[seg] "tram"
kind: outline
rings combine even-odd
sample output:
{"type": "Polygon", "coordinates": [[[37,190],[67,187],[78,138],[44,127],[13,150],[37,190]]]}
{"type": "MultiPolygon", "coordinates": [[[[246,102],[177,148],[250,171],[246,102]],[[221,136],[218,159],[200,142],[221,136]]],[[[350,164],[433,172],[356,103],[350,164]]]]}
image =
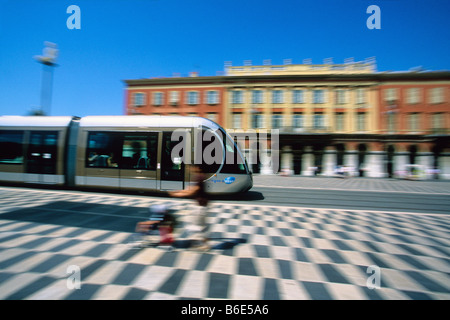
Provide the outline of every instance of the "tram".
{"type": "Polygon", "coordinates": [[[40,184],[79,188],[100,188],[120,190],[157,191],[181,190],[187,188],[192,178],[189,168],[194,164],[201,165],[206,178],[205,183],[207,193],[215,194],[240,193],[251,189],[253,182],[251,173],[241,151],[229,134],[221,127],[213,121],[199,117],[167,116],[91,116],[83,117],[33,116],[0,116],[0,182],[24,184],[40,184]]]}

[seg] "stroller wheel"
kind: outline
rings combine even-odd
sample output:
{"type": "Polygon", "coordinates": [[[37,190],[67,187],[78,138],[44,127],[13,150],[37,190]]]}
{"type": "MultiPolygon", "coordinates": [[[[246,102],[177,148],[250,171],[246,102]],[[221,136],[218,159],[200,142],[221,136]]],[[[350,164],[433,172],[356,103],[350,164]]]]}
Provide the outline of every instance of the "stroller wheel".
{"type": "Polygon", "coordinates": [[[136,249],[140,248],[142,241],[142,235],[138,234],[133,234],[127,242],[127,245],[131,248],[136,249]]]}

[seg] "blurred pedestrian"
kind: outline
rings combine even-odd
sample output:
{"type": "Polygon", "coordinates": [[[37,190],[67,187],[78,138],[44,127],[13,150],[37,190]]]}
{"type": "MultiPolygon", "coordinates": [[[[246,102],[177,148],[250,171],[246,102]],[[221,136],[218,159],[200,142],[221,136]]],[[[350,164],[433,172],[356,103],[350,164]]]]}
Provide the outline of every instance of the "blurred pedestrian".
{"type": "Polygon", "coordinates": [[[206,178],[200,165],[194,165],[189,168],[191,168],[191,180],[193,183],[190,187],[184,190],[174,191],[169,192],[169,195],[173,197],[189,197],[195,199],[196,203],[195,211],[193,210],[191,219],[192,223],[187,229],[196,236],[194,239],[200,241],[195,247],[202,250],[209,250],[208,239],[208,234],[207,234],[209,227],[206,222],[208,211],[209,197],[205,190],[205,186],[204,182],[206,178]]]}
{"type": "Polygon", "coordinates": [[[149,235],[151,231],[159,231],[160,236],[160,240],[157,244],[164,245],[171,245],[174,241],[173,231],[176,223],[176,220],[170,209],[165,205],[154,205],[149,208],[150,214],[149,219],[145,221],[138,222],[136,226],[136,232],[142,235],[142,236],[149,235]]]}

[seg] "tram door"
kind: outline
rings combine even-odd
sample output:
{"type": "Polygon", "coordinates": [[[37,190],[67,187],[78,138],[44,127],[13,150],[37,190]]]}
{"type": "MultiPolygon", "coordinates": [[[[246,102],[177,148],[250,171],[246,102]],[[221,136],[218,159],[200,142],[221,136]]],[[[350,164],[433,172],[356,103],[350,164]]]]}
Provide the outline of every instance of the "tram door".
{"type": "Polygon", "coordinates": [[[163,132],[162,135],[161,156],[160,169],[160,190],[179,190],[184,189],[185,185],[184,178],[185,174],[185,165],[181,158],[184,154],[174,154],[172,157],[172,150],[181,142],[177,141],[171,141],[172,132],[163,132]]]}
{"type": "Polygon", "coordinates": [[[120,182],[121,188],[132,188],[142,190],[148,189],[155,190],[157,187],[157,162],[158,140],[158,132],[149,132],[144,134],[140,133],[131,134],[127,134],[123,137],[123,141],[121,155],[120,182]]]}
{"type": "Polygon", "coordinates": [[[28,149],[26,157],[26,171],[25,180],[26,182],[43,183],[57,183],[56,167],[57,165],[57,153],[58,131],[33,131],[30,133],[28,149]]]}

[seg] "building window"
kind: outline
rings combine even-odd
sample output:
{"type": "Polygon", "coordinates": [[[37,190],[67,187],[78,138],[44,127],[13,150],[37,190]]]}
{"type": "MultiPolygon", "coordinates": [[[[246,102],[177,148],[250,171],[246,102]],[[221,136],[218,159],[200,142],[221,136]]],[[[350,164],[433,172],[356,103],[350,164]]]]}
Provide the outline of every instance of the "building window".
{"type": "Polygon", "coordinates": [[[409,131],[412,132],[418,132],[419,130],[419,113],[410,113],[408,117],[409,127],[409,131]]]}
{"type": "Polygon", "coordinates": [[[263,128],[264,126],[264,115],[261,113],[256,113],[252,114],[252,124],[251,122],[252,128],[258,129],[256,128],[263,128]]]}
{"type": "Polygon", "coordinates": [[[347,103],[346,98],[346,90],[340,89],[339,89],[335,91],[336,96],[334,97],[336,98],[335,101],[336,104],[343,104],[347,103]]]}
{"type": "Polygon", "coordinates": [[[217,122],[217,113],[207,113],[206,118],[212,121],[217,122]]]}
{"type": "Polygon", "coordinates": [[[215,90],[210,90],[212,91],[207,91],[206,98],[206,103],[209,104],[218,104],[219,102],[219,92],[215,90]]]}
{"type": "Polygon", "coordinates": [[[292,103],[297,104],[305,103],[304,102],[304,91],[302,90],[293,90],[292,95],[292,103]]]}
{"type": "Polygon", "coordinates": [[[322,113],[317,113],[313,115],[313,129],[324,129],[325,127],[325,123],[324,114],[322,113]]]}
{"type": "Polygon", "coordinates": [[[263,91],[261,90],[253,90],[252,93],[252,103],[255,104],[262,104],[263,102],[263,91]]]}
{"type": "Polygon", "coordinates": [[[199,102],[199,93],[196,91],[191,91],[187,92],[187,104],[190,105],[197,105],[199,102]]]}
{"type": "Polygon", "coordinates": [[[292,122],[292,126],[295,128],[303,128],[304,126],[304,115],[301,113],[297,113],[293,115],[292,122]]]}
{"type": "Polygon", "coordinates": [[[133,98],[133,106],[135,107],[144,106],[145,104],[145,100],[146,96],[145,93],[134,93],[133,98]]]}
{"type": "Polygon", "coordinates": [[[395,88],[389,88],[384,90],[384,100],[391,104],[392,103],[397,100],[397,89],[395,88]]]}
{"type": "Polygon", "coordinates": [[[364,104],[366,101],[366,96],[365,98],[366,92],[366,90],[361,88],[357,88],[359,89],[356,89],[356,103],[359,104],[364,104]]]}
{"type": "Polygon", "coordinates": [[[273,91],[272,92],[272,103],[276,104],[280,104],[283,103],[283,90],[275,90],[273,91]]]}
{"type": "Polygon", "coordinates": [[[233,113],[232,116],[232,128],[236,129],[238,128],[242,128],[242,114],[240,113],[233,113]]]}
{"type": "Polygon", "coordinates": [[[429,103],[434,104],[444,103],[444,88],[440,87],[438,88],[434,88],[430,89],[430,92],[429,103]]]}
{"type": "Polygon", "coordinates": [[[171,91],[170,94],[169,101],[170,99],[170,104],[173,105],[177,105],[179,101],[179,92],[177,91],[171,91]]]}
{"type": "Polygon", "coordinates": [[[344,131],[344,121],[345,117],[344,113],[336,113],[335,116],[335,125],[336,131],[340,132],[344,131]]]}
{"type": "Polygon", "coordinates": [[[432,124],[431,122],[432,128],[432,132],[435,133],[443,133],[444,129],[443,118],[444,114],[442,113],[436,113],[432,114],[432,124]]]}
{"type": "Polygon", "coordinates": [[[316,104],[320,104],[324,103],[324,90],[314,90],[313,93],[313,103],[316,104]]]}
{"type": "Polygon", "coordinates": [[[407,89],[407,103],[410,104],[416,104],[420,102],[420,89],[418,88],[411,88],[407,89]]]}
{"type": "Polygon", "coordinates": [[[232,104],[240,104],[244,103],[243,95],[243,91],[233,91],[231,92],[232,96],[232,104]]]}
{"type": "Polygon", "coordinates": [[[361,132],[366,131],[366,113],[362,112],[361,112],[357,114],[357,122],[356,127],[357,131],[361,132]]]}
{"type": "Polygon", "coordinates": [[[164,94],[161,92],[154,92],[153,95],[153,105],[158,106],[160,106],[164,104],[164,94]]]}
{"type": "Polygon", "coordinates": [[[397,117],[396,113],[392,112],[388,112],[387,115],[387,129],[389,133],[394,133],[396,130],[397,124],[396,126],[396,121],[397,117]]]}
{"type": "Polygon", "coordinates": [[[283,118],[282,114],[277,113],[272,115],[272,128],[274,129],[278,129],[282,127],[283,125],[283,118]]]}

